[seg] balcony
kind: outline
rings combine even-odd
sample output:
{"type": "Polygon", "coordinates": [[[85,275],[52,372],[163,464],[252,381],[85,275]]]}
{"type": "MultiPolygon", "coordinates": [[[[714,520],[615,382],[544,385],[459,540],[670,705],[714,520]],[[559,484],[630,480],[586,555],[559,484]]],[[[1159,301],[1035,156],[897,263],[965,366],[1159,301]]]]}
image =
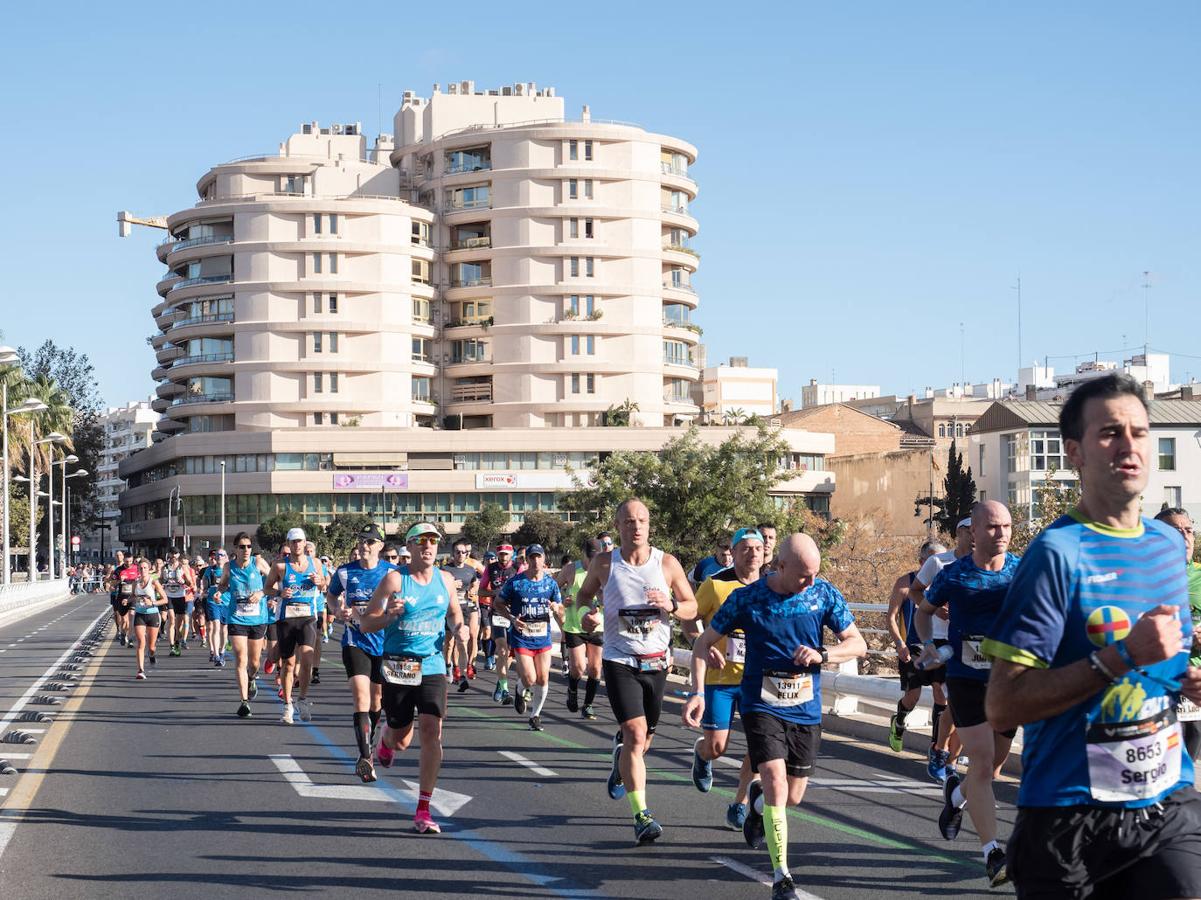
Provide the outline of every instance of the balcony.
{"type": "Polygon", "coordinates": [[[661,212],[666,213],[690,216],[689,208],[684,204],[676,205],[665,204],[661,206],[661,212]]]}
{"type": "Polygon", "coordinates": [[[453,386],[451,392],[451,402],[476,402],[492,400],[492,383],[478,383],[480,384],[459,385],[453,386]]]}
{"type": "Polygon", "coordinates": [[[234,312],[228,312],[193,316],[183,319],[177,320],[171,324],[171,328],[179,328],[202,324],[230,322],[234,322],[234,312]]]}
{"type": "Polygon", "coordinates": [[[221,274],[215,275],[201,276],[179,280],[170,286],[169,292],[173,292],[184,288],[208,284],[230,283],[232,280],[232,274],[221,274]]]}
{"type": "Polygon", "coordinates": [[[663,359],[664,365],[680,366],[692,369],[696,369],[697,367],[694,361],[690,358],[668,354],[664,354],[663,359]]]}
{"type": "Polygon", "coordinates": [[[675,243],[665,243],[662,250],[681,253],[689,255],[699,260],[701,256],[697,251],[686,245],[675,243]]]}
{"type": "Polygon", "coordinates": [[[215,353],[203,354],[181,357],[174,360],[171,367],[176,368],[187,365],[192,365],[209,363],[230,362],[234,361],[234,355],[232,351],[215,353]]]}
{"type": "Polygon", "coordinates": [[[233,402],[235,396],[230,392],[217,392],[219,393],[201,394],[190,394],[174,399],[171,403],[171,407],[194,404],[205,403],[224,403],[233,402]]]}
{"type": "Polygon", "coordinates": [[[454,175],[474,172],[491,170],[491,160],[465,160],[457,163],[448,163],[444,173],[446,175],[454,175]]]}
{"type": "Polygon", "coordinates": [[[686,166],[682,166],[661,160],[661,170],[662,174],[671,175],[692,179],[686,166]]]}
{"type": "Polygon", "coordinates": [[[703,330],[700,325],[694,323],[690,320],[673,319],[668,317],[663,317],[663,325],[666,327],[678,328],[690,331],[698,336],[703,335],[703,330]]]}
{"type": "Polygon", "coordinates": [[[695,294],[695,291],[690,284],[682,281],[669,280],[663,282],[664,289],[683,291],[688,293],[695,294]]]}
{"type": "Polygon", "coordinates": [[[169,241],[163,242],[167,253],[171,253],[192,247],[213,244],[220,244],[231,243],[234,235],[230,235],[211,235],[181,240],[169,241]]]}
{"type": "Polygon", "coordinates": [[[450,282],[450,288],[466,288],[486,286],[491,286],[492,282],[490,275],[481,275],[472,277],[452,279],[450,282]]]}
{"type": "Polygon", "coordinates": [[[450,250],[483,249],[491,247],[491,241],[490,236],[485,235],[458,240],[452,240],[449,247],[450,250]]]}
{"type": "Polygon", "coordinates": [[[468,210],[481,209],[491,209],[491,202],[490,198],[484,198],[464,200],[458,203],[446,203],[442,208],[442,213],[451,213],[468,210]]]}

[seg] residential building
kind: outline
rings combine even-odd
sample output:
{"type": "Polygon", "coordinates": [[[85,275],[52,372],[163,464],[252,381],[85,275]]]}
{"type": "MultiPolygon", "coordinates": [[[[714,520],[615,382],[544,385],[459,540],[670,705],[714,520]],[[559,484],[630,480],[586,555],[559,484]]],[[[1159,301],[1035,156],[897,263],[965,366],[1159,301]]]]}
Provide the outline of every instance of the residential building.
{"type": "Polygon", "coordinates": [[[1018,389],[1020,398],[1033,401],[1063,402],[1076,387],[1091,380],[1116,372],[1128,374],[1141,384],[1148,385],[1154,394],[1170,393],[1177,386],[1172,384],[1170,376],[1170,355],[1161,353],[1145,353],[1134,355],[1121,361],[1093,359],[1078,364],[1072,373],[1055,376],[1053,368],[1035,366],[1029,369],[1024,368],[1020,371],[1018,389]]]}
{"type": "MultiPolygon", "coordinates": [[[[1030,517],[1037,507],[1040,489],[1053,477],[1056,481],[1074,483],[1078,476],[1069,464],[1057,424],[1061,404],[1035,401],[994,402],[974,424],[964,458],[971,466],[981,499],[996,499],[1008,503],[1017,519],[1030,517]]],[[[1195,520],[1201,518],[1201,399],[1154,401],[1151,406],[1151,475],[1143,497],[1143,515],[1154,516],[1164,505],[1188,509],[1195,520]]]]}
{"type": "Polygon", "coordinates": [[[985,399],[967,398],[941,398],[935,397],[919,399],[910,396],[906,401],[898,406],[892,418],[897,423],[907,422],[917,431],[933,439],[938,450],[944,453],[953,441],[958,441],[962,450],[963,440],[974,422],[988,409],[993,401],[985,399]]]}
{"type": "Polygon", "coordinates": [[[80,557],[88,559],[108,559],[117,549],[129,549],[121,541],[118,529],[120,514],[118,503],[120,493],[125,489],[125,482],[118,473],[119,464],[133,453],[151,446],[155,425],[160,417],[151,407],[151,400],[133,402],[121,407],[110,407],[98,418],[103,431],[103,442],[96,473],[98,525],[91,529],[81,526],[78,530],[81,538],[80,557]]]}
{"type": "Polygon", "coordinates": [[[749,367],[747,357],[731,357],[728,364],[704,368],[703,373],[703,412],[712,421],[755,416],[766,419],[771,418],[779,409],[777,392],[778,370],[774,368],[749,367]]]}
{"type": "Polygon", "coordinates": [[[820,384],[814,379],[810,379],[808,384],[802,386],[801,407],[806,408],[844,402],[854,400],[859,400],[879,397],[881,390],[879,385],[825,384],[820,384]]]}

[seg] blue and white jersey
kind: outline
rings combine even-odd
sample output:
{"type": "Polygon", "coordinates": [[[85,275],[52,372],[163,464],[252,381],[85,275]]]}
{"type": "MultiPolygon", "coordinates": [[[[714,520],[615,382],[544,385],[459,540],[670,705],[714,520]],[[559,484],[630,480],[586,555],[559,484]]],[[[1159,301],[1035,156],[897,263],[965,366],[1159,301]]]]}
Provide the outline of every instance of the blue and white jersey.
{"type": "Polygon", "coordinates": [[[821,665],[799,666],[792,660],[797,648],[802,645],[821,650],[824,627],[839,635],[855,622],[843,596],[829,581],[819,578],[808,589],[796,594],[780,594],[772,589],[779,576],[770,575],[731,593],[714,615],[709,627],[726,636],[741,628],[745,635],[746,651],[740,705],[742,712],[764,713],[797,724],[819,724],[821,720],[821,665]]]}
{"type": "Polygon", "coordinates": [[[971,553],[959,558],[939,571],[925,594],[927,601],[937,607],[947,607],[950,617],[947,637],[954,653],[946,665],[946,677],[988,682],[992,661],[981,653],[981,644],[990,632],[1001,610],[1019,563],[1017,555],[1007,553],[1002,569],[994,572],[976,566],[971,553]]]}
{"type": "MultiPolygon", "coordinates": [[[[366,569],[358,560],[337,568],[329,587],[329,593],[336,597],[344,595],[344,602],[357,616],[366,611],[377,587],[387,574],[397,568],[393,564],[380,560],[374,568],[366,569]]],[[[359,628],[356,619],[352,619],[345,627],[342,637],[342,645],[356,647],[371,656],[380,656],[383,650],[384,636],[382,631],[364,633],[359,628]]]]}
{"type": "Polygon", "coordinates": [[[252,555],[246,567],[240,567],[233,560],[229,564],[229,578],[228,589],[230,606],[229,623],[244,626],[252,626],[266,624],[272,620],[266,596],[262,593],[265,586],[263,576],[258,567],[258,558],[252,555]],[[256,600],[250,600],[256,592],[261,596],[256,600]]]}
{"type": "Polygon", "coordinates": [[[139,581],[134,588],[134,614],[150,615],[160,612],[160,607],[156,605],[157,599],[153,581],[143,586],[139,581]]]}
{"type": "Polygon", "coordinates": [[[451,597],[440,570],[431,570],[432,577],[429,584],[422,584],[412,579],[409,566],[400,566],[401,589],[393,595],[406,599],[406,606],[399,618],[387,625],[383,632],[383,654],[391,656],[408,656],[422,659],[422,675],[446,674],[446,667],[442,647],[446,626],[446,619],[451,597]]]}
{"type": "Polygon", "coordinates": [[[288,619],[299,619],[316,616],[318,609],[318,599],[322,595],[317,585],[318,567],[321,563],[308,556],[308,565],[302,572],[293,568],[290,557],[285,560],[285,570],[279,586],[281,591],[286,588],[292,588],[293,592],[292,597],[285,599],[281,593],[277,610],[277,621],[288,619]]]}
{"type": "Polygon", "coordinates": [[[528,571],[517,575],[505,583],[497,595],[508,608],[512,625],[509,630],[508,639],[512,647],[533,650],[549,648],[551,644],[550,623],[552,603],[562,603],[561,592],[555,579],[545,571],[538,580],[531,579],[528,571]]]}
{"type": "Polygon", "coordinates": [[[1194,784],[1194,764],[1182,750],[1181,730],[1174,711],[1180,696],[1179,679],[1187,669],[1192,630],[1182,538],[1176,530],[1160,522],[1144,518],[1136,529],[1117,529],[1092,522],[1076,512],[1055,521],[1032,542],[1017,570],[1001,612],[982,649],[986,654],[1028,667],[1050,669],[1068,666],[1127,636],[1138,618],[1162,604],[1176,608],[1185,644],[1173,658],[1130,671],[1089,698],[1059,714],[1024,725],[1023,770],[1018,806],[1044,807],[1081,805],[1132,808],[1150,806],[1174,791],[1194,784]]]}

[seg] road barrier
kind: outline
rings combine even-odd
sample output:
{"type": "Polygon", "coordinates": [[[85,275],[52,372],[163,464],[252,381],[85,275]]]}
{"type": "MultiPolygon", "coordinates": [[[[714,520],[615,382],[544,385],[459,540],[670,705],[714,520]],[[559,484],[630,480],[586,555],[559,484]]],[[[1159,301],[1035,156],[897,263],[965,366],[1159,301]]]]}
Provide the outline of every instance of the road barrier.
{"type": "Polygon", "coordinates": [[[0,625],[7,625],[54,603],[69,599],[71,592],[68,578],[52,580],[0,585],[0,625]]]}

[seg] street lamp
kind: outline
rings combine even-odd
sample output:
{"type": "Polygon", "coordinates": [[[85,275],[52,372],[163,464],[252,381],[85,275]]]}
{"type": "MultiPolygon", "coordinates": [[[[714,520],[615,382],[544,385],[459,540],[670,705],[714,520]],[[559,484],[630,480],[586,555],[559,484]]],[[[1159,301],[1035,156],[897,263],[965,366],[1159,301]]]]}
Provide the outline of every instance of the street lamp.
{"type": "MultiPolygon", "coordinates": [[[[69,543],[72,539],[70,527],[70,492],[67,479],[87,476],[89,472],[85,469],[79,469],[67,475],[64,465],[63,474],[63,490],[65,499],[63,524],[64,546],[64,572],[69,562],[71,555],[71,547],[69,543]]],[[[63,462],[78,462],[78,458],[71,454],[63,462]]]]}
{"type": "Polygon", "coordinates": [[[226,524],[225,501],[226,484],[225,480],[226,472],[226,460],[220,461],[220,472],[221,476],[220,491],[221,495],[220,502],[220,542],[219,547],[224,548],[226,536],[226,524]]]}
{"type": "MultiPolygon", "coordinates": [[[[34,494],[39,481],[36,466],[36,446],[40,444],[54,444],[66,441],[66,436],[54,431],[41,440],[34,440],[34,422],[30,420],[30,466],[31,498],[29,564],[32,581],[36,572],[36,499],[34,494]]],[[[50,502],[48,507],[50,548],[48,572],[51,581],[53,579],[53,537],[54,533],[53,516],[53,478],[51,469],[48,498],[50,502]]]]}
{"type": "MultiPolygon", "coordinates": [[[[0,378],[0,429],[3,435],[0,456],[3,466],[3,511],[2,544],[3,548],[2,583],[6,585],[11,582],[10,521],[10,468],[8,460],[8,416],[41,411],[47,409],[46,403],[31,397],[10,410],[8,406],[8,385],[6,379],[0,378]]],[[[7,366],[19,363],[19,356],[13,348],[6,346],[0,346],[0,366],[7,366]]]]}
{"type": "MultiPolygon", "coordinates": [[[[63,475],[62,491],[61,495],[65,503],[61,504],[63,511],[63,516],[59,523],[65,527],[60,528],[60,537],[65,536],[66,508],[65,502],[66,496],[66,465],[69,463],[73,464],[78,462],[79,458],[73,454],[66,454],[62,460],[53,460],[53,449],[51,455],[50,471],[51,491],[53,491],[53,475],[55,466],[61,466],[63,475]]],[[[58,550],[57,544],[54,540],[53,527],[53,519],[51,525],[51,535],[50,554],[51,558],[50,571],[52,580],[55,567],[55,557],[58,550]]],[[[65,560],[61,570],[66,571],[65,560]]]]}

